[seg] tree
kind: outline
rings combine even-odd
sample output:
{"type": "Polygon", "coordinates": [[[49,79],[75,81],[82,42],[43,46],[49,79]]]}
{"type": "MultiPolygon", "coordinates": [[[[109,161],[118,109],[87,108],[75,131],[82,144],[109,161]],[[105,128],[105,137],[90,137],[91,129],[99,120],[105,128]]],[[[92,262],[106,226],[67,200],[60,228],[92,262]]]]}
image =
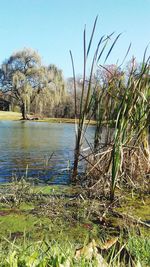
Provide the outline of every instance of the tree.
{"type": "Polygon", "coordinates": [[[47,67],[45,67],[46,69],[49,83],[47,85],[36,97],[32,104],[32,108],[31,106],[33,112],[43,114],[49,117],[62,117],[64,116],[65,102],[66,104],[67,95],[65,89],[65,84],[62,72],[56,65],[52,64],[47,67]]]}
{"type": "Polygon", "coordinates": [[[31,49],[24,49],[15,53],[8,59],[2,64],[0,71],[0,87],[2,92],[8,94],[12,100],[15,100],[20,108],[22,114],[22,118],[25,119],[27,118],[27,114],[30,110],[30,106],[36,97],[44,88],[48,88],[50,82],[47,68],[42,66],[40,57],[37,52],[36,52],[31,49]]]}
{"type": "Polygon", "coordinates": [[[62,70],[58,69],[56,65],[52,64],[51,63],[48,67],[48,72],[49,78],[51,82],[51,89],[52,87],[52,83],[54,87],[53,86],[53,91],[55,92],[54,96],[55,100],[55,104],[57,105],[64,101],[66,96],[65,88],[65,84],[62,72],[62,70]]]}

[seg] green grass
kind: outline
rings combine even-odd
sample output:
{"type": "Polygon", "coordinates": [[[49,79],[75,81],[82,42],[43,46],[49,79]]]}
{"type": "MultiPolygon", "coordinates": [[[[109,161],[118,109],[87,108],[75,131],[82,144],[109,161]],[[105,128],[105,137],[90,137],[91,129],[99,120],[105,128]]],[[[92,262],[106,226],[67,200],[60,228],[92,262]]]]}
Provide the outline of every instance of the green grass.
{"type": "Polygon", "coordinates": [[[21,118],[21,113],[17,112],[4,111],[0,111],[0,120],[20,120],[21,118]]]}
{"type": "Polygon", "coordinates": [[[129,239],[128,244],[128,248],[129,250],[136,259],[140,261],[140,262],[144,264],[141,266],[150,266],[150,238],[148,237],[143,237],[131,236],[129,239]]]}
{"type": "MultiPolygon", "coordinates": [[[[33,120],[33,122],[41,122],[58,123],[73,123],[73,124],[75,123],[75,119],[69,118],[47,118],[43,117],[42,119],[37,120],[33,120]]],[[[21,113],[17,112],[4,111],[0,111],[0,120],[20,120],[21,118],[21,113]]],[[[91,119],[90,124],[95,125],[96,122],[93,119],[92,121],[91,119]]],[[[84,122],[87,123],[88,123],[88,121],[88,120],[84,122]]],[[[32,123],[32,120],[31,121],[32,123]]]]}
{"type": "Polygon", "coordinates": [[[13,213],[5,216],[1,216],[0,219],[0,235],[1,237],[6,235],[7,236],[11,233],[21,232],[22,234],[25,230],[27,232],[31,231],[32,233],[35,222],[35,218],[31,215],[27,214],[28,215],[21,214],[17,214],[13,213]]]}
{"type": "Polygon", "coordinates": [[[118,211],[126,213],[132,215],[137,218],[141,218],[139,219],[150,221],[150,200],[149,195],[146,195],[142,197],[139,197],[139,196],[135,194],[136,195],[132,197],[130,193],[129,195],[126,195],[126,196],[122,202],[122,207],[120,207],[117,209],[118,211]]]}
{"type": "Polygon", "coordinates": [[[29,243],[26,239],[24,236],[24,241],[19,245],[14,242],[1,243],[0,250],[0,267],[18,267],[33,266],[42,267],[46,266],[59,267],[76,267],[97,267],[101,266],[106,267],[110,266],[113,267],[126,267],[137,266],[136,263],[138,262],[142,265],[137,265],[144,267],[148,267],[150,263],[150,241],[146,238],[134,236],[130,236],[126,243],[120,243],[119,249],[115,244],[112,248],[105,252],[106,255],[101,256],[101,254],[96,248],[94,249],[85,242],[84,247],[84,251],[81,252],[81,256],[77,257],[76,254],[76,249],[80,249],[75,243],[62,240],[58,242],[54,240],[49,240],[46,238],[43,240],[37,242],[29,243]],[[130,265],[131,259],[135,263],[134,265],[130,265]],[[103,260],[104,265],[100,264],[99,260],[103,260]],[[128,263],[128,261],[128,255],[130,259],[128,263]]]}
{"type": "MultiPolygon", "coordinates": [[[[20,193],[20,187],[25,191],[25,195],[22,191],[21,197],[20,206],[13,206],[12,203],[1,203],[0,208],[0,239],[1,243],[0,252],[0,266],[7,267],[42,266],[74,266],[83,267],[92,266],[96,267],[96,260],[93,255],[92,259],[87,259],[85,255],[78,259],[75,258],[75,252],[77,248],[88,245],[93,238],[99,247],[105,241],[110,239],[117,235],[120,241],[121,247],[125,245],[129,252],[134,256],[136,261],[138,260],[142,263],[142,267],[149,263],[149,257],[148,253],[150,246],[147,236],[148,231],[141,231],[143,235],[137,235],[135,229],[135,225],[132,227],[128,226],[128,232],[117,231],[118,225],[127,231],[127,225],[123,224],[120,218],[112,218],[109,212],[104,216],[104,225],[101,224],[98,218],[105,212],[105,205],[110,204],[105,201],[101,203],[97,200],[81,199],[71,200],[70,197],[76,193],[79,194],[79,188],[65,186],[39,186],[31,187],[27,192],[28,184],[24,181],[17,182],[0,187],[1,194],[4,189],[6,200],[8,195],[14,191],[17,197],[17,189],[20,193]],[[139,252],[141,246],[143,253],[139,252]],[[70,196],[69,198],[64,195],[70,196]],[[15,190],[13,188],[15,185],[15,190]]],[[[133,215],[135,215],[137,209],[142,211],[143,203],[137,196],[130,198],[128,194],[125,200],[121,202],[122,208],[115,208],[120,212],[124,211],[128,212],[128,208],[133,207],[133,215]]],[[[114,252],[110,250],[104,254],[105,260],[111,261],[111,266],[117,267],[121,266],[119,261],[118,248],[116,247],[114,252]]],[[[142,200],[145,201],[145,207],[149,203],[146,197],[142,200]]],[[[142,213],[141,218],[145,218],[146,213],[142,213]]],[[[121,265],[124,266],[131,266],[129,265],[121,265]]]]}
{"type": "Polygon", "coordinates": [[[38,185],[33,187],[31,188],[33,188],[33,192],[35,193],[50,194],[57,195],[55,194],[61,195],[68,194],[70,195],[77,194],[77,192],[81,189],[77,187],[73,187],[65,185],[66,186],[62,185],[38,185]]]}

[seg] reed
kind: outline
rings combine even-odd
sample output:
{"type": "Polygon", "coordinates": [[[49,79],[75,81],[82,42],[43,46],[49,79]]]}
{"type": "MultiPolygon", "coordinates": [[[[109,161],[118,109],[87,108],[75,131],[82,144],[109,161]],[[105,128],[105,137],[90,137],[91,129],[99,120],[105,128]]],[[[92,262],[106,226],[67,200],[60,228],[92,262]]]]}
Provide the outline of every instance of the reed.
{"type": "MultiPolygon", "coordinates": [[[[97,157],[94,158],[95,162],[93,163],[98,169],[99,167],[99,182],[102,182],[102,178],[100,176],[103,176],[103,182],[109,185],[110,195],[110,199],[113,201],[115,194],[115,189],[117,184],[121,185],[121,181],[126,179],[128,175],[130,180],[136,181],[136,178],[141,175],[140,179],[144,182],[143,177],[149,173],[150,155],[149,144],[148,140],[149,136],[148,132],[149,118],[149,97],[150,93],[149,76],[149,59],[142,62],[142,67],[139,73],[135,75],[136,70],[132,69],[124,84],[120,81],[118,81],[115,94],[112,90],[113,88],[113,82],[111,79],[111,84],[105,88],[105,93],[101,93],[104,102],[107,103],[105,111],[99,109],[100,101],[97,106],[99,114],[97,118],[96,137],[95,141],[97,157]],[[101,123],[105,118],[106,140],[102,142],[103,123],[101,123]],[[113,127],[112,129],[110,126],[110,121],[113,127]],[[112,109],[112,102],[114,107],[112,109]],[[106,95],[109,94],[109,97],[106,95]]],[[[96,168],[91,166],[92,171],[96,168]]],[[[97,189],[95,185],[93,189],[97,189]]],[[[97,185],[97,180],[94,184],[97,185]]]]}
{"type": "Polygon", "coordinates": [[[117,181],[119,178],[119,172],[122,168],[124,157],[123,149],[127,146],[133,145],[133,149],[135,148],[135,144],[140,145],[139,139],[141,141],[144,153],[147,158],[149,164],[149,152],[148,143],[145,139],[145,137],[147,141],[148,135],[145,135],[147,130],[148,123],[149,103],[147,98],[149,89],[149,86],[145,80],[145,74],[147,77],[148,73],[147,72],[149,68],[149,58],[147,62],[143,62],[141,71],[136,78],[134,74],[132,69],[131,71],[124,91],[123,99],[118,107],[118,114],[115,126],[114,137],[114,141],[112,153],[112,175],[110,191],[110,197],[113,201],[114,197],[115,189],[117,181]],[[136,142],[133,141],[137,138],[136,142]]]}
{"type": "MultiPolygon", "coordinates": [[[[86,28],[84,29],[83,40],[83,52],[84,56],[83,63],[82,89],[81,95],[79,113],[77,110],[77,94],[76,79],[73,56],[71,50],[70,52],[73,72],[74,84],[74,96],[75,110],[76,132],[76,140],[75,144],[74,163],[73,170],[72,181],[75,181],[77,178],[78,170],[78,166],[81,149],[82,143],[83,145],[83,140],[89,124],[85,125],[85,120],[88,119],[90,123],[90,121],[93,114],[92,109],[93,111],[93,103],[95,103],[95,94],[99,85],[95,82],[95,72],[97,65],[104,53],[106,49],[111,36],[113,35],[113,33],[105,38],[105,36],[102,36],[99,41],[94,51],[92,59],[90,65],[90,73],[88,76],[87,69],[89,56],[91,51],[91,47],[94,35],[98,17],[96,17],[90,38],[90,40],[87,47],[86,38],[86,28]],[[79,120],[77,123],[78,112],[79,114],[79,120]]],[[[106,54],[105,59],[105,63],[108,58],[112,50],[120,35],[118,35],[115,39],[110,48],[106,54]]],[[[99,107],[99,103],[97,103],[98,105],[99,107]]]]}
{"type": "MultiPolygon", "coordinates": [[[[130,71],[128,74],[124,71],[120,71],[120,66],[116,66],[116,69],[112,72],[105,64],[115,45],[120,35],[117,36],[107,51],[109,38],[101,38],[95,50],[91,65],[89,79],[87,79],[87,61],[91,47],[97,21],[96,17],[87,50],[86,47],[86,30],[84,30],[84,63],[82,85],[82,91],[80,103],[79,117],[79,121],[76,120],[76,140],[74,158],[74,165],[72,179],[73,183],[78,181],[78,165],[80,157],[88,162],[88,167],[86,175],[85,173],[87,190],[97,190],[100,184],[101,190],[109,192],[110,201],[114,201],[116,185],[120,187],[122,183],[128,180],[132,181],[138,179],[142,172],[141,179],[145,179],[149,172],[150,160],[150,152],[148,139],[149,135],[148,131],[150,114],[150,90],[149,67],[149,56],[146,60],[146,50],[145,50],[142,64],[140,70],[135,67],[134,62],[132,62],[130,71]],[[85,126],[85,120],[90,118],[94,114],[96,120],[95,135],[93,147],[91,147],[90,152],[87,156],[82,156],[81,149],[88,125],[85,126]],[[101,82],[96,75],[96,68],[104,69],[109,75],[107,82],[101,82]],[[105,58],[103,66],[99,64],[102,55],[105,58]],[[105,138],[103,135],[105,131],[105,138]]],[[[74,83],[75,109],[75,117],[77,118],[76,80],[73,57],[70,51],[73,69],[74,83]]],[[[130,49],[130,45],[125,56],[126,57],[130,49]]]]}

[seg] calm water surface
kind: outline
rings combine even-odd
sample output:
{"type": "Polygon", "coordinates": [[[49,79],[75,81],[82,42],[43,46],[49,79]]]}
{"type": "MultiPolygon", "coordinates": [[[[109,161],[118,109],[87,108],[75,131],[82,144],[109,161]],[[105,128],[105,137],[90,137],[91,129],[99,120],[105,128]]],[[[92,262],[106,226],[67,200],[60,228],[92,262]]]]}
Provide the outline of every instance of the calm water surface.
{"type": "MultiPolygon", "coordinates": [[[[48,182],[55,183],[67,183],[69,180],[69,166],[72,167],[73,157],[73,152],[75,140],[74,129],[74,124],[54,123],[39,122],[7,121],[0,121],[0,182],[4,182],[9,181],[14,174],[20,177],[26,175],[29,177],[35,177],[48,182]]],[[[91,126],[88,134],[90,139],[93,134],[94,127],[91,126]]]]}

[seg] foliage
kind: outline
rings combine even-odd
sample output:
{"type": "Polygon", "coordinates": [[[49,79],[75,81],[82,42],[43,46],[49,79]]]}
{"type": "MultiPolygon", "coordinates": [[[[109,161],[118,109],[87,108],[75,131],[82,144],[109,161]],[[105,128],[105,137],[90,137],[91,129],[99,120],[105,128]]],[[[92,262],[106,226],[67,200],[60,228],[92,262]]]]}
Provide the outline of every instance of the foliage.
{"type": "Polygon", "coordinates": [[[27,119],[27,113],[34,112],[43,113],[44,105],[47,107],[49,104],[52,109],[61,102],[64,97],[64,82],[61,71],[54,65],[50,65],[49,67],[42,66],[40,57],[37,52],[30,49],[25,49],[15,53],[8,59],[3,63],[0,72],[0,86],[2,91],[11,102],[18,105],[21,110],[23,119],[27,119]]]}
{"type": "Polygon", "coordinates": [[[26,117],[26,112],[29,111],[30,107],[31,98],[33,95],[33,88],[38,92],[42,80],[41,78],[43,75],[43,70],[41,67],[41,63],[39,55],[33,51],[28,49],[24,49],[24,50],[13,54],[11,57],[2,64],[0,75],[1,87],[3,91],[3,92],[7,92],[11,98],[16,100],[21,109],[23,118],[24,120],[26,117]]]}

